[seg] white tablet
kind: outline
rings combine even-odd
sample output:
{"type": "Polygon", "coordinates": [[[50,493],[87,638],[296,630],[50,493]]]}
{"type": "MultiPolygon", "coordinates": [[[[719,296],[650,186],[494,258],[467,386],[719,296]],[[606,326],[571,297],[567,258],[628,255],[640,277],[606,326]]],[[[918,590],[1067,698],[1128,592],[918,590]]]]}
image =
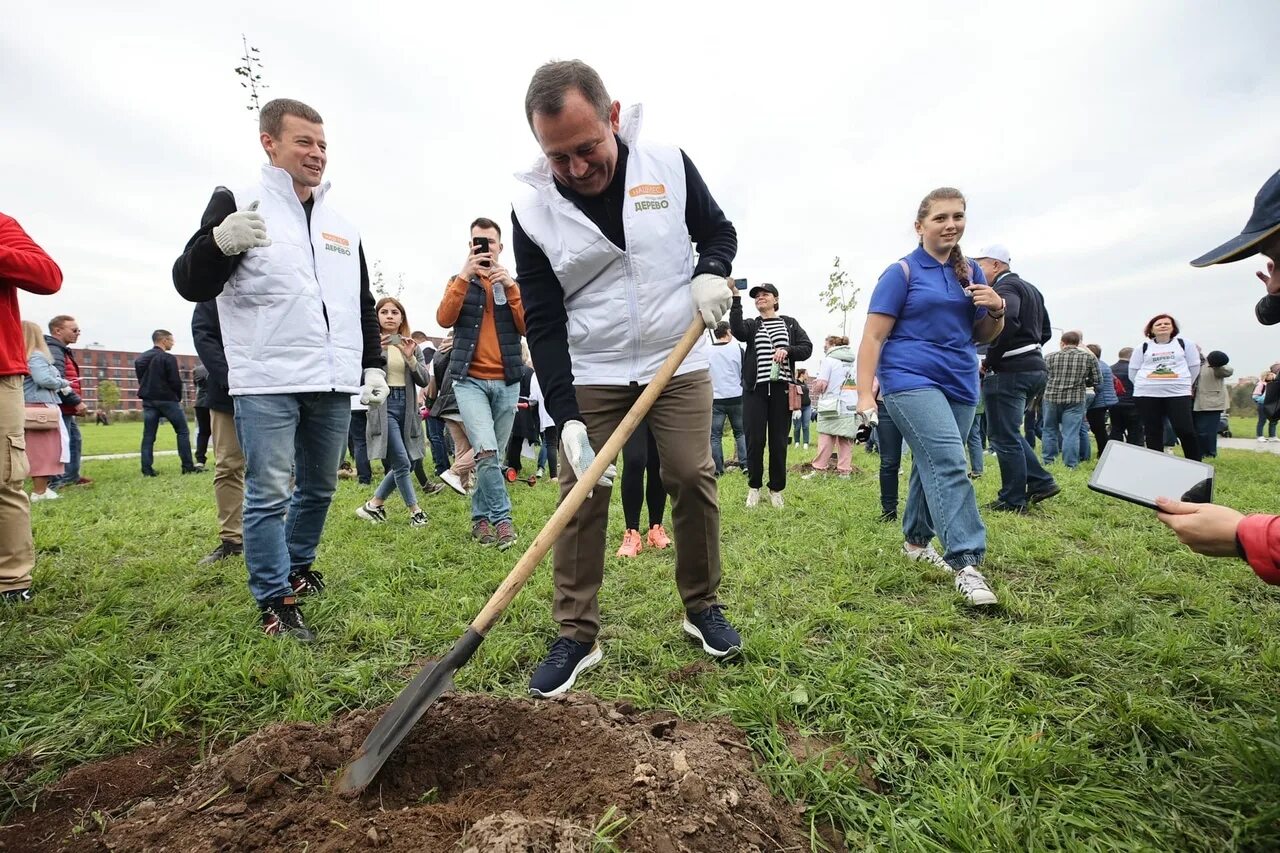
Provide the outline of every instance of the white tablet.
{"type": "Polygon", "coordinates": [[[1108,442],[1088,485],[1090,489],[1150,508],[1156,509],[1156,498],[1162,496],[1177,500],[1199,503],[1212,503],[1214,479],[1214,470],[1211,465],[1113,440],[1108,442]]]}

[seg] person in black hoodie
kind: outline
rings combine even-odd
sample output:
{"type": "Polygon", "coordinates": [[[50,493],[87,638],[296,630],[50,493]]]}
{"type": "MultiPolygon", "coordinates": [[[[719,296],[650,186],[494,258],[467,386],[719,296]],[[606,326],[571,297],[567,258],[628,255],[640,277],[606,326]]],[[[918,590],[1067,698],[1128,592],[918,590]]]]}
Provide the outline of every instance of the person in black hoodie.
{"type": "Polygon", "coordinates": [[[763,462],[766,440],[770,449],[768,485],[772,506],[783,507],[782,493],[786,484],[786,459],[791,417],[788,401],[788,385],[796,376],[795,362],[807,360],[812,355],[812,342],[794,318],[778,314],[779,294],[775,285],[767,283],[751,288],[749,295],[755,302],[759,318],[743,319],[741,296],[734,291],[730,312],[730,327],[735,337],[746,345],[743,361],[743,384],[744,421],[747,438],[748,476],[747,507],[758,505],[763,478],[763,462]]]}
{"type": "Polygon", "coordinates": [[[233,400],[229,392],[228,371],[216,301],[197,303],[193,312],[191,327],[195,348],[205,370],[204,403],[208,408],[209,428],[215,458],[213,484],[219,524],[219,545],[200,561],[199,565],[206,566],[243,553],[243,527],[242,516],[245,482],[245,459],[236,433],[233,400]]]}
{"type": "Polygon", "coordinates": [[[195,465],[191,453],[189,429],[181,404],[183,387],[177,361],[168,351],[174,347],[173,334],[160,328],[152,333],[153,348],[139,356],[134,363],[138,384],[137,396],[143,401],[144,427],[141,448],[141,469],[144,476],[158,476],[153,466],[153,449],[160,418],[168,420],[175,430],[183,474],[194,473],[202,470],[195,465]]]}
{"type": "Polygon", "coordinates": [[[988,441],[998,460],[1001,473],[1001,488],[995,501],[986,506],[991,510],[1025,514],[1029,504],[1050,498],[1059,492],[1059,487],[1037,458],[1033,448],[1020,431],[1029,403],[1043,393],[1048,379],[1048,371],[1041,346],[1052,337],[1049,317],[1040,291],[1011,271],[1009,250],[1000,244],[980,249],[973,257],[996,292],[1005,302],[1004,328],[989,348],[985,359],[986,371],[982,381],[982,392],[986,405],[988,441]]]}

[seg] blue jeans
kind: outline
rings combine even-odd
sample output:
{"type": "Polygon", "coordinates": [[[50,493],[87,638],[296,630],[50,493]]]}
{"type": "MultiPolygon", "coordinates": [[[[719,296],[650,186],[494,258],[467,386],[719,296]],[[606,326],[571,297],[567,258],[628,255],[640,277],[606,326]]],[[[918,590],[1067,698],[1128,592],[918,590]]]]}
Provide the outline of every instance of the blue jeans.
{"type": "Polygon", "coordinates": [[[372,474],[372,469],[367,450],[367,410],[352,410],[350,423],[348,440],[352,449],[352,453],[359,483],[367,485],[371,484],[372,474]]]}
{"type": "Polygon", "coordinates": [[[73,485],[77,483],[81,476],[82,436],[78,423],[74,415],[64,413],[62,416],[64,424],[68,432],[70,461],[64,466],[64,475],[49,480],[49,486],[73,485]]]}
{"type": "MultiPolygon", "coordinates": [[[[1263,437],[1263,430],[1264,424],[1268,424],[1268,418],[1263,403],[1257,403],[1257,416],[1256,437],[1263,437]]],[[[1274,438],[1276,435],[1277,422],[1269,422],[1268,436],[1274,438]]]]}
{"type": "Polygon", "coordinates": [[[347,437],[351,414],[349,393],[302,393],[298,394],[242,395],[235,398],[235,428],[245,457],[245,493],[243,519],[243,543],[251,593],[258,602],[292,593],[288,577],[291,568],[312,565],[337,481],[337,472],[347,437]],[[296,482],[290,491],[291,474],[296,482]]]}
{"type": "Polygon", "coordinates": [[[803,444],[808,445],[810,438],[810,423],[813,410],[811,405],[806,405],[793,414],[793,444],[801,444],[803,434],[803,444]]]}
{"type": "Polygon", "coordinates": [[[1092,457],[1092,445],[1091,434],[1087,420],[1087,409],[1085,417],[1082,421],[1078,433],[1079,457],[1079,461],[1089,461],[1092,457]]]}
{"type": "Polygon", "coordinates": [[[174,428],[177,438],[178,450],[183,470],[188,471],[194,468],[190,444],[189,430],[185,415],[179,403],[175,401],[143,401],[143,411],[144,425],[141,449],[141,468],[143,472],[153,472],[154,456],[154,444],[159,423],[162,418],[168,421],[174,428]]]}
{"type": "Polygon", "coordinates": [[[1042,442],[1042,460],[1045,465],[1051,464],[1058,453],[1060,444],[1064,463],[1069,468],[1074,468],[1080,463],[1080,441],[1079,436],[1085,412],[1085,402],[1070,404],[1055,403],[1045,400],[1042,404],[1043,429],[1042,442]]]}
{"type": "Polygon", "coordinates": [[[446,428],[441,418],[429,417],[425,420],[433,463],[437,476],[450,467],[450,462],[446,439],[446,428]]]}
{"type": "Polygon", "coordinates": [[[899,476],[902,456],[903,436],[882,400],[877,400],[878,420],[876,431],[880,454],[879,481],[880,497],[882,512],[896,514],[898,509],[899,476]]]}
{"type": "Polygon", "coordinates": [[[979,514],[974,488],[967,476],[965,439],[972,425],[976,406],[951,401],[938,388],[921,388],[889,394],[884,399],[885,405],[912,451],[913,460],[903,524],[906,541],[912,545],[921,546],[929,543],[936,531],[944,546],[944,558],[955,569],[980,565],[986,552],[986,530],[979,514]]]}
{"type": "Polygon", "coordinates": [[[743,425],[743,411],[742,396],[713,400],[710,439],[711,452],[716,474],[721,475],[725,470],[722,442],[725,422],[729,422],[734,438],[738,463],[746,470],[746,443],[743,425]]]}
{"type": "Polygon", "coordinates": [[[996,454],[1001,472],[1002,485],[998,495],[998,501],[1011,506],[1026,506],[1029,494],[1050,490],[1055,484],[1053,477],[1046,471],[1036,456],[1033,446],[1022,432],[1028,401],[1042,392],[1047,381],[1047,371],[988,373],[983,382],[989,445],[996,454]]]}
{"type": "Polygon", "coordinates": [[[984,471],[983,446],[984,440],[984,422],[985,418],[983,414],[975,414],[972,425],[967,436],[967,446],[970,468],[973,473],[981,475],[984,471]]]}
{"type": "Polygon", "coordinates": [[[1199,440],[1201,455],[1216,457],[1217,451],[1218,428],[1220,423],[1220,411],[1194,411],[1193,416],[1193,424],[1199,440]]]}
{"type": "Polygon", "coordinates": [[[418,504],[412,481],[410,460],[403,438],[403,425],[406,417],[420,417],[414,405],[406,402],[405,388],[401,387],[392,387],[385,403],[387,407],[387,421],[386,428],[387,454],[384,460],[385,476],[375,490],[374,497],[380,501],[385,501],[394,489],[398,488],[406,507],[415,508],[418,504]]]}
{"type": "Polygon", "coordinates": [[[520,387],[519,383],[506,384],[504,380],[481,380],[469,376],[454,382],[453,389],[468,440],[474,449],[476,458],[475,492],[472,497],[472,520],[487,519],[493,524],[511,520],[511,503],[501,471],[499,452],[505,451],[510,438],[520,387]]]}

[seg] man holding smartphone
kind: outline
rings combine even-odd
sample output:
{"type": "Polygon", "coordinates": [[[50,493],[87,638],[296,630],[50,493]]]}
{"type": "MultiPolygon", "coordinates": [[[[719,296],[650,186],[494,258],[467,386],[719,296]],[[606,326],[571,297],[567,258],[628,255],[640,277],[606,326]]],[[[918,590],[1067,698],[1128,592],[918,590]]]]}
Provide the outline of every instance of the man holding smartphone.
{"type": "Polygon", "coordinates": [[[455,331],[449,366],[454,397],[475,456],[475,491],[472,496],[472,538],[480,544],[505,550],[515,544],[518,537],[512,522],[511,502],[500,467],[499,452],[504,451],[509,440],[519,395],[523,363],[520,342],[526,328],[520,288],[498,260],[502,250],[501,229],[494,221],[481,217],[472,222],[467,256],[461,272],[450,279],[436,315],[439,326],[455,331]]]}
{"type": "MultiPolygon", "coordinates": [[[[728,278],[737,247],[736,233],[689,158],[679,148],[639,142],[640,108],[633,105],[624,115],[593,68],[577,60],[544,64],[534,75],[526,96],[526,117],[543,155],[519,178],[530,186],[513,207],[513,240],[528,322],[529,345],[547,408],[560,429],[564,465],[559,482],[562,499],[574,486],[697,315],[710,330],[724,317],[734,292],[728,278]]],[[[684,607],[683,628],[712,656],[725,657],[741,650],[741,638],[723,615],[717,594],[721,574],[717,488],[709,441],[713,392],[708,369],[707,342],[700,341],[648,411],[646,421],[658,447],[663,481],[672,498],[677,584],[684,607]]],[[[577,675],[600,660],[598,595],[603,576],[606,528],[613,472],[612,465],[554,546],[554,615],[561,633],[529,683],[531,695],[546,697],[570,690],[577,675]]]]}

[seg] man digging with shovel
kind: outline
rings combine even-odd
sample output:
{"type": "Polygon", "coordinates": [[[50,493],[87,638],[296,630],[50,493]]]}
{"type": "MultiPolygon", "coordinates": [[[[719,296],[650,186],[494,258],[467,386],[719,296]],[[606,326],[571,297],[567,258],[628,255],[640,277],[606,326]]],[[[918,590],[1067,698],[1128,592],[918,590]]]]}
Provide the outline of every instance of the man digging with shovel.
{"type": "MultiPolygon", "coordinates": [[[[544,155],[520,179],[531,187],[513,208],[513,241],[532,357],[549,413],[559,427],[566,468],[559,481],[563,501],[684,334],[696,309],[708,328],[714,328],[729,307],[733,291],[728,277],[737,246],[736,233],[689,158],[678,148],[638,142],[641,114],[638,104],[623,113],[593,69],[578,60],[544,64],[534,75],[526,96],[526,117],[544,155]]],[[[708,441],[713,397],[704,335],[653,403],[645,419],[658,445],[662,479],[671,495],[677,584],[685,608],[684,631],[698,639],[706,653],[721,658],[741,650],[741,638],[724,616],[716,595],[721,576],[717,487],[708,441]]],[[[561,633],[530,681],[530,694],[546,698],[570,690],[578,674],[600,661],[598,592],[603,578],[607,519],[614,469],[610,466],[554,546],[554,615],[561,633]]]]}

